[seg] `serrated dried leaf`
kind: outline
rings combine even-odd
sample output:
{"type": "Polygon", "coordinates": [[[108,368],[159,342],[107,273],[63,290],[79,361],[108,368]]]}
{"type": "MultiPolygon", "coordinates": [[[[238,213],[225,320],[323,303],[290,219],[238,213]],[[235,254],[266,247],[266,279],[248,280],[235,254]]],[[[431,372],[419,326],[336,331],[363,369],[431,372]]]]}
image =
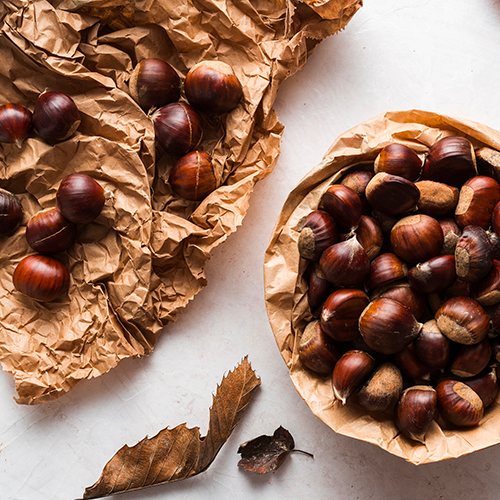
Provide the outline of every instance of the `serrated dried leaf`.
{"type": "Polygon", "coordinates": [[[93,486],[86,488],[83,499],[93,499],[185,479],[196,475],[208,468],[240,419],[255,390],[261,383],[251,366],[246,356],[235,369],[224,377],[213,398],[213,403],[210,409],[209,427],[206,436],[201,437],[198,427],[188,429],[184,423],[172,429],[164,429],[152,438],[145,438],[133,447],[123,446],[105,466],[100,478],[93,486]]]}
{"type": "Polygon", "coordinates": [[[294,440],[289,431],[280,426],[272,436],[263,435],[241,444],[238,450],[242,457],[237,466],[243,467],[245,471],[250,471],[259,474],[263,474],[276,471],[283,463],[291,451],[293,451],[295,446],[294,440]]]}

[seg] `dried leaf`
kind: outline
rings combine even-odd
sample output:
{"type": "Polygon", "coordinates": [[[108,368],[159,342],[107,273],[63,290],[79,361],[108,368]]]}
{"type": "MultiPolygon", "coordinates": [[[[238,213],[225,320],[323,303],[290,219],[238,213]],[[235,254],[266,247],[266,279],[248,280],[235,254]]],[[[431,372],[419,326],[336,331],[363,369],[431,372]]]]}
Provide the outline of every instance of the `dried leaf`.
{"type": "MultiPolygon", "coordinates": [[[[245,471],[250,471],[259,474],[263,474],[276,471],[284,462],[290,452],[299,450],[295,450],[295,444],[292,436],[289,432],[281,426],[274,432],[273,436],[262,435],[254,439],[241,444],[238,450],[242,457],[237,466],[243,467],[245,471]]],[[[311,456],[309,453],[303,452],[311,456]]]]}
{"type": "Polygon", "coordinates": [[[198,427],[188,429],[184,423],[172,429],[164,429],[151,439],[147,437],[131,448],[126,445],[120,449],[106,465],[99,479],[93,486],[86,488],[83,499],[99,498],[119,493],[136,490],[155,485],[176,481],[194,476],[207,469],[239,421],[255,390],[261,384],[246,356],[239,365],[223,379],[216,392],[210,412],[209,427],[206,436],[201,437],[198,427]]]}

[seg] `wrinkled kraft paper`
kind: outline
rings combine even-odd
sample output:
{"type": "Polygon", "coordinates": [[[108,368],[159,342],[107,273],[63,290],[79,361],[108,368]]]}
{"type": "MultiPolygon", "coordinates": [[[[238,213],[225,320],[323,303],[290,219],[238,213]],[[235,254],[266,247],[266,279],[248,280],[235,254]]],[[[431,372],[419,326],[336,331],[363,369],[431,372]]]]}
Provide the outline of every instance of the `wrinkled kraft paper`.
{"type": "Polygon", "coordinates": [[[382,148],[393,142],[406,144],[424,157],[431,145],[446,135],[460,135],[468,137],[476,149],[485,145],[500,150],[500,132],[471,121],[456,119],[430,112],[413,110],[385,113],[355,127],[337,138],[319,164],[305,176],[287,198],[274,229],[265,257],[264,270],[266,307],[271,326],[279,349],[289,369],[294,386],[315,415],[338,433],[371,443],[414,464],[423,464],[457,457],[500,443],[500,405],[498,399],[488,408],[482,421],[477,427],[466,430],[452,430],[433,422],[426,436],[425,446],[400,436],[390,414],[370,414],[354,403],[343,405],[334,398],[330,376],[321,377],[305,369],[298,358],[296,342],[297,336],[312,318],[307,301],[307,283],[302,277],[308,263],[299,256],[297,246],[299,221],[318,206],[319,200],[329,185],[338,181],[344,173],[356,166],[371,165],[382,148]]]}
{"type": "Polygon", "coordinates": [[[25,211],[23,224],[13,235],[0,241],[0,358],[4,370],[14,376],[19,403],[33,404],[56,399],[74,387],[78,381],[104,374],[124,358],[150,354],[161,331],[207,283],[204,268],[213,248],[225,240],[243,220],[254,184],[271,173],[278,158],[283,127],[272,108],[280,82],[302,68],[319,41],[343,28],[361,6],[361,0],[299,3],[286,0],[276,2],[155,0],[143,1],[5,0],[0,6],[0,103],[17,102],[33,110],[38,95],[46,89],[65,92],[74,99],[83,117],[76,135],[63,142],[48,146],[34,131],[21,147],[0,144],[0,186],[19,195],[25,211]],[[128,77],[136,63],[146,57],[160,57],[171,63],[182,77],[197,61],[218,58],[233,66],[244,87],[244,99],[234,111],[219,119],[205,117],[205,136],[201,147],[212,154],[222,186],[198,204],[177,199],[164,181],[174,160],[155,145],[153,126],[146,114],[128,95],[128,77]],[[106,189],[106,206],[96,222],[80,227],[77,243],[67,252],[58,256],[70,269],[71,283],[68,295],[50,303],[37,303],[15,292],[11,277],[18,262],[31,252],[24,238],[25,224],[37,211],[54,206],[56,189],[64,176],[75,171],[89,173],[106,189]]]}

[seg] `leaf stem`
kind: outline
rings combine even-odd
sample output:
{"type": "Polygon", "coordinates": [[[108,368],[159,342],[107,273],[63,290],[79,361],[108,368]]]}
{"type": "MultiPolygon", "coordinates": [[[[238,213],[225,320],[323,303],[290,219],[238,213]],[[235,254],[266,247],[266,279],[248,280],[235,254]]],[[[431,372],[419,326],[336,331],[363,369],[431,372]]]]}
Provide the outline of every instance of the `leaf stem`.
{"type": "Polygon", "coordinates": [[[312,458],[314,458],[314,455],[308,452],[298,449],[294,449],[290,451],[293,452],[298,452],[306,455],[312,458]]]}

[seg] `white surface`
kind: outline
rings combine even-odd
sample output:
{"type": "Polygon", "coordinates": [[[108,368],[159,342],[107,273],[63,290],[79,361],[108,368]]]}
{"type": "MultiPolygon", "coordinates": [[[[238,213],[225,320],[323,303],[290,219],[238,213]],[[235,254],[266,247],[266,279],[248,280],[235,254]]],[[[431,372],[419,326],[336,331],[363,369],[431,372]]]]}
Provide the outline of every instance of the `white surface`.
{"type": "Polygon", "coordinates": [[[500,130],[500,3],[496,0],[382,0],[365,2],[364,7],[357,13],[345,31],[322,42],[304,69],[282,85],[275,108],[285,128],[281,156],[273,174],[257,186],[242,227],[215,251],[207,269],[208,285],[191,303],[176,323],[169,325],[150,358],[124,361],[103,377],[80,384],[60,400],[33,407],[16,405],[12,377],[0,371],[0,500],[67,500],[81,498],[86,487],[95,483],[108,459],[124,444],[132,446],[145,436],[184,422],[206,432],[212,395],[225,372],[232,369],[246,354],[263,382],[247,411],[209,470],[195,478],[120,496],[136,500],[157,499],[299,499],[428,500],[467,499],[498,500],[500,447],[496,446],[459,459],[416,467],[374,446],[335,434],[312,414],[294,389],[273,337],[265,312],[262,261],[276,219],[289,191],[319,162],[334,139],[346,130],[382,112],[415,108],[471,119],[500,130]],[[238,444],[261,434],[271,434],[280,424],[293,434],[297,447],[314,453],[315,459],[294,453],[276,474],[259,476],[238,469],[238,444]]]}

